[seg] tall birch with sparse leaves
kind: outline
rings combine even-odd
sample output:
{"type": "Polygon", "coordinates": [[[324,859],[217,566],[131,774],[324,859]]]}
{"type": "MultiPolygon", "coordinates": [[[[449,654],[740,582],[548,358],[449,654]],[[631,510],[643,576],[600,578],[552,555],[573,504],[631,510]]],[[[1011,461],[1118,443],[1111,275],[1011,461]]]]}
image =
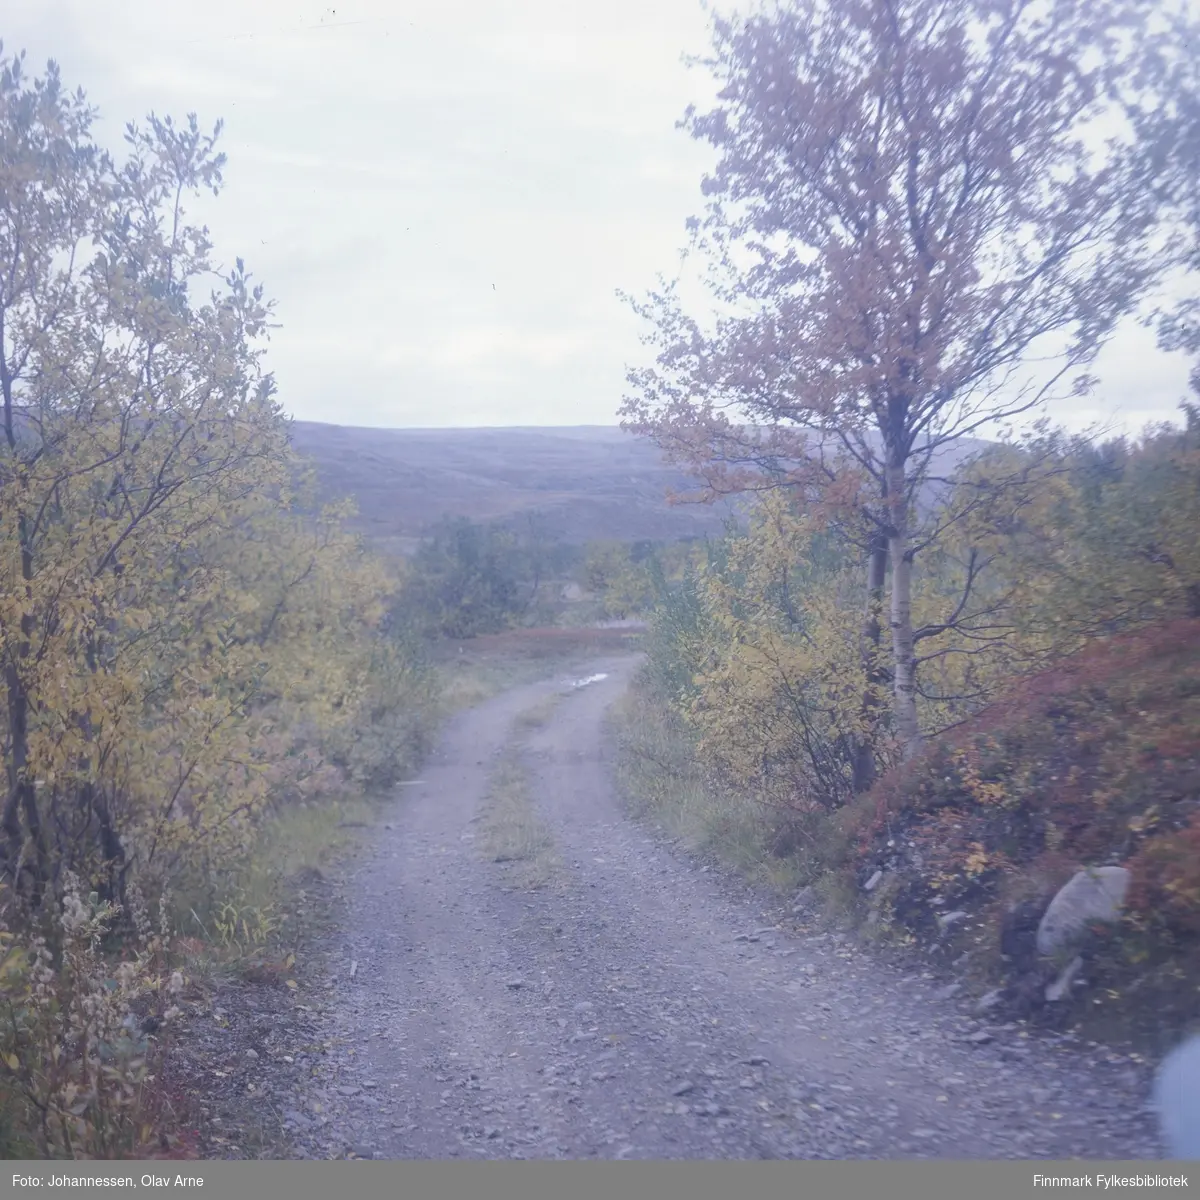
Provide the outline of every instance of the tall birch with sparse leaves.
{"type": "Polygon", "coordinates": [[[944,536],[946,511],[924,501],[963,439],[989,434],[1051,400],[1087,392],[1089,366],[1112,333],[1179,258],[1180,246],[1162,229],[1159,182],[1175,167],[1161,141],[1153,155],[1134,132],[1152,106],[1167,27],[1159,0],[950,0],[792,0],[742,18],[716,19],[710,67],[721,87],[713,109],[687,111],[682,127],[716,150],[716,165],[704,182],[707,210],[689,223],[714,304],[710,316],[685,310],[678,285],[666,283],[633,306],[650,324],[654,363],[631,371],[623,420],[700,474],[710,495],[783,486],[796,492],[812,512],[856,531],[874,596],[886,557],[886,604],[865,614],[864,644],[889,632],[893,730],[911,755],[922,741],[917,674],[921,643],[973,618],[980,573],[967,569],[943,620],[913,629],[913,574],[922,553],[944,536]]]}

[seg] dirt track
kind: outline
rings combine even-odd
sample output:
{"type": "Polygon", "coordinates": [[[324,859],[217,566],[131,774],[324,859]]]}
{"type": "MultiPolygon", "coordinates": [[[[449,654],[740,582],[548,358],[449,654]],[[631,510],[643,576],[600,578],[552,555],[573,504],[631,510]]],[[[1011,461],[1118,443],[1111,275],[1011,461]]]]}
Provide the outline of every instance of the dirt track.
{"type": "Polygon", "coordinates": [[[982,1025],[929,984],[872,962],[839,939],[798,933],[744,890],[659,844],[623,815],[609,784],[602,719],[637,663],[625,656],[598,662],[581,674],[608,677],[575,690],[559,679],[510,691],[453,721],[418,785],[402,788],[394,816],[348,884],[350,929],[328,955],[330,1009],[321,1036],[333,1042],[320,1077],[286,1100],[295,1152],[302,1156],[547,1158],[1157,1157],[1143,1071],[1126,1060],[982,1025]],[[495,765],[515,744],[514,722],[556,692],[562,694],[539,727],[519,733],[535,805],[561,865],[544,887],[523,887],[514,868],[480,854],[480,816],[495,765]]]}

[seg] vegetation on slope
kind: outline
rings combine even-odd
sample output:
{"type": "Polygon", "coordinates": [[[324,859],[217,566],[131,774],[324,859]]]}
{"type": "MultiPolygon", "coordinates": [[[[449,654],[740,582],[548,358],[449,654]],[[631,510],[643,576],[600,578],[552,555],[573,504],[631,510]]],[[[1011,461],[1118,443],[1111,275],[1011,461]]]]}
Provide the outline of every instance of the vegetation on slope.
{"type": "Polygon", "coordinates": [[[971,954],[970,972],[1004,988],[1003,997],[1020,1014],[1103,1025],[1162,1048],[1200,1014],[1200,621],[1184,619],[1099,643],[1025,682],[911,763],[897,770],[848,810],[840,828],[846,847],[838,866],[860,916],[950,961],[971,954]],[[1079,868],[1127,866],[1133,878],[1123,919],[1113,928],[1097,928],[1082,948],[1085,968],[1073,989],[1049,1005],[1045,993],[1065,962],[1039,961],[1034,934],[1049,901],[1079,868]],[[884,881],[867,897],[861,886],[878,869],[884,881]],[[952,911],[965,915],[948,927],[943,922],[952,911]]]}
{"type": "Polygon", "coordinates": [[[523,627],[549,627],[563,623],[590,624],[598,621],[636,618],[646,613],[668,581],[677,579],[696,555],[694,544],[686,540],[663,544],[646,540],[629,543],[604,538],[577,545],[548,536],[535,520],[518,529],[497,523],[485,524],[458,517],[436,522],[417,545],[391,611],[392,623],[428,639],[461,639],[523,627]]]}
{"type": "MultiPolygon", "coordinates": [[[[1200,1015],[1200,909],[1196,849],[1200,832],[1200,620],[1193,605],[1200,564],[1189,530],[1200,517],[1200,418],[1189,408],[1185,427],[1153,431],[1136,444],[1042,439],[1024,450],[1001,446],[994,455],[1027,455],[1039,464],[1039,481],[1017,510],[975,525],[967,554],[946,555],[915,608],[928,623],[981,546],[993,567],[986,628],[941,629],[920,678],[928,740],[921,754],[906,760],[891,734],[886,666],[861,659],[858,622],[865,589],[835,537],[814,533],[806,515],[769,496],[745,533],[714,549],[709,563],[676,589],[652,621],[647,668],[620,724],[626,792],[683,831],[775,883],[813,885],[810,892],[878,937],[974,975],[981,989],[998,985],[1015,1011],[1055,1021],[1111,1019],[1111,1030],[1166,1039],[1200,1015]],[[1081,868],[1121,864],[1133,873],[1128,903],[1120,925],[1085,948],[1086,972],[1062,998],[1047,1004],[1046,989],[1064,964],[1040,958],[1032,944],[1038,921],[1056,890],[1081,868]],[[855,789],[856,754],[867,729],[882,774],[872,788],[855,789]],[[860,698],[875,688],[878,701],[864,710],[860,698]]],[[[970,466],[948,505],[987,468],[987,455],[970,466]]]]}
{"type": "MultiPolygon", "coordinates": [[[[624,420],[704,481],[706,497],[750,496],[748,530],[711,549],[707,565],[666,601],[650,635],[650,666],[624,725],[631,783],[677,818],[694,813],[704,838],[786,862],[866,918],[874,931],[1006,963],[1021,1004],[1075,992],[1065,975],[1048,988],[1026,945],[1054,887],[1079,868],[1120,864],[1134,873],[1125,922],[1138,931],[1116,973],[1146,996],[1175,975],[1165,1031],[1193,1013],[1195,783],[1191,648],[1200,611],[1196,526],[1200,515],[1200,411],[1186,408],[1186,427],[1154,430],[1137,444],[1073,441],[1044,424],[1020,441],[1009,431],[1046,402],[1089,393],[1088,369],[1118,323],[1178,272],[1200,266],[1195,182],[1200,136],[1194,14],[1140,0],[1034,8],[969,1],[935,8],[914,2],[844,8],[814,0],[714,21],[712,107],[688,109],[682,127],[715,150],[702,213],[689,221],[710,304],[691,310],[692,290],[665,283],[635,304],[654,357],[630,373],[624,420]],[[962,456],[967,439],[993,429],[1000,444],[962,456]]],[[[1192,352],[1200,346],[1194,294],[1157,322],[1163,345],[1192,352]]]]}

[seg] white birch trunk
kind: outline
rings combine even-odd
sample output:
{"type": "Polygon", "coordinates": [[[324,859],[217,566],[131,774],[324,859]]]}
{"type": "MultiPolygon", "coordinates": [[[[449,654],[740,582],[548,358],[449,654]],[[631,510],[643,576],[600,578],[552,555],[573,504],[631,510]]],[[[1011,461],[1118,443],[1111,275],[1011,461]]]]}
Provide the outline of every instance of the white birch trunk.
{"type": "Polygon", "coordinates": [[[878,654],[882,637],[882,603],[886,581],[887,541],[880,535],[869,551],[867,567],[867,596],[861,636],[864,667],[864,691],[861,703],[862,727],[856,748],[853,770],[853,786],[856,794],[866,792],[877,778],[875,757],[881,696],[877,690],[878,654]]]}
{"type": "Polygon", "coordinates": [[[890,623],[892,638],[894,684],[894,712],[896,732],[901,742],[903,757],[907,760],[917,752],[921,744],[916,699],[916,668],[911,605],[912,561],[909,536],[904,467],[902,463],[888,465],[888,479],[892,527],[889,538],[889,556],[891,568],[891,590],[890,623]]]}

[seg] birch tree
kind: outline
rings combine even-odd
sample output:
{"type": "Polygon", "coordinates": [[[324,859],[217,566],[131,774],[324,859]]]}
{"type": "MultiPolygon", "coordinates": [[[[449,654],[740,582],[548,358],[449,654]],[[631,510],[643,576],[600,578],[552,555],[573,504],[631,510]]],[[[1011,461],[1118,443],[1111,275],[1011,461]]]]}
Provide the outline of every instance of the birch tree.
{"type": "Polygon", "coordinates": [[[160,882],[206,859],[227,860],[243,846],[270,796],[284,792],[299,744],[333,743],[358,773],[367,773],[354,733],[378,699],[370,677],[388,582],[343,528],[337,510],[318,516],[300,498],[286,423],[261,357],[271,308],[241,263],[218,272],[205,229],[188,219],[183,205],[200,189],[219,190],[224,158],[193,116],[181,124],[157,116],[127,129],[124,161],[116,161],[91,139],[94,111],[81,93],[67,92],[54,65],[31,80],[20,57],[0,58],[0,671],[0,752],[8,784],[0,812],[0,880],[36,907],[69,869],[111,898],[120,898],[131,871],[160,882]]]}
{"type": "MultiPolygon", "coordinates": [[[[1164,348],[1189,354],[1193,360],[1190,382],[1192,390],[1200,396],[1200,267],[1200,116],[1200,24],[1179,13],[1170,14],[1171,36],[1164,39],[1148,73],[1153,81],[1150,99],[1131,114],[1140,135],[1153,157],[1160,201],[1176,222],[1183,247],[1185,271],[1180,275],[1181,291],[1156,312],[1160,343],[1164,348]]],[[[1195,414],[1186,410],[1185,418],[1190,426],[1194,424],[1195,414]]]]}
{"type": "MultiPolygon", "coordinates": [[[[650,323],[654,364],[631,371],[623,421],[702,475],[710,494],[786,486],[813,508],[852,528],[869,562],[870,594],[887,590],[894,727],[909,755],[921,742],[912,605],[914,563],[944,532],[918,503],[947,453],[964,440],[1015,421],[1051,400],[1086,392],[1093,357],[1168,267],[1177,248],[1162,233],[1154,181],[1170,156],[1145,154],[1125,115],[1143,102],[1162,6],[1153,0],[799,0],[714,22],[714,54],[703,61],[721,85],[715,108],[687,110],[682,127],[717,151],[703,215],[689,222],[713,303],[711,316],[686,310],[678,285],[665,284],[633,306],[650,323]]],[[[973,572],[946,618],[970,617],[973,572]]]]}

